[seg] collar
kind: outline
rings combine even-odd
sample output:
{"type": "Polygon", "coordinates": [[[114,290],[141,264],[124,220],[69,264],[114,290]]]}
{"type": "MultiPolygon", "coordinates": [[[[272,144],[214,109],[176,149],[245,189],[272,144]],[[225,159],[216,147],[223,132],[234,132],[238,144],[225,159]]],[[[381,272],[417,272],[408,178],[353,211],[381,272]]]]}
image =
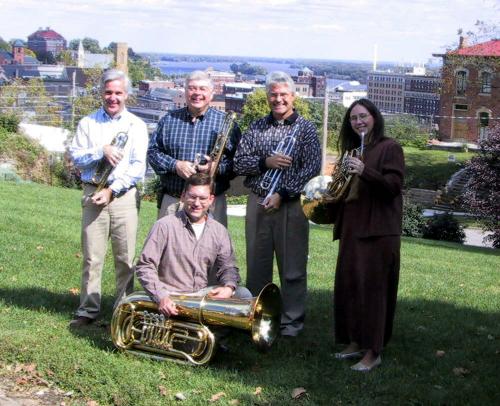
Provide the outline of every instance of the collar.
{"type": "MultiPolygon", "coordinates": [[[[182,222],[185,227],[191,226],[192,223],[191,222],[184,209],[174,214],[182,221],[182,222]]],[[[209,214],[207,214],[205,224],[208,225],[211,219],[211,215],[209,214]]]]}
{"type": "MultiPolygon", "coordinates": [[[[291,125],[295,123],[299,116],[295,109],[294,109],[292,114],[284,120],[284,124],[287,125],[291,125]]],[[[267,117],[267,123],[271,125],[275,126],[279,125],[279,121],[275,119],[271,111],[267,117]]]]}
{"type": "Polygon", "coordinates": [[[102,118],[107,121],[111,121],[115,120],[117,121],[121,119],[122,117],[126,112],[127,111],[125,107],[119,114],[118,114],[113,117],[110,116],[102,106],[101,108],[102,118]]]}
{"type": "Polygon", "coordinates": [[[205,112],[205,113],[195,117],[195,116],[192,115],[189,110],[188,107],[186,107],[187,119],[189,122],[195,122],[196,120],[203,121],[204,117],[208,115],[211,109],[210,105],[205,112]]]}

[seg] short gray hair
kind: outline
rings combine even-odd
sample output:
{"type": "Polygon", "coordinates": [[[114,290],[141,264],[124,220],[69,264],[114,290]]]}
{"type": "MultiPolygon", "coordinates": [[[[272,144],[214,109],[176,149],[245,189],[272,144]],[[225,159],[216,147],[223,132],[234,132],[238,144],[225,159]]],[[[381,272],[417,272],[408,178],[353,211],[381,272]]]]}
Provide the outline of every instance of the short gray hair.
{"type": "Polygon", "coordinates": [[[273,71],[267,75],[266,80],[266,92],[269,93],[274,85],[287,85],[291,92],[295,95],[295,84],[293,80],[290,75],[285,72],[281,71],[273,71]]]}
{"type": "Polygon", "coordinates": [[[199,80],[206,81],[211,89],[213,90],[214,86],[212,81],[208,74],[204,71],[199,70],[195,70],[188,75],[185,80],[185,87],[187,90],[188,84],[191,81],[199,80]]]}
{"type": "Polygon", "coordinates": [[[102,74],[100,81],[100,88],[101,92],[104,91],[106,83],[111,81],[118,80],[122,80],[124,83],[125,89],[129,94],[130,86],[130,81],[128,77],[123,71],[116,69],[109,69],[102,74]]]}

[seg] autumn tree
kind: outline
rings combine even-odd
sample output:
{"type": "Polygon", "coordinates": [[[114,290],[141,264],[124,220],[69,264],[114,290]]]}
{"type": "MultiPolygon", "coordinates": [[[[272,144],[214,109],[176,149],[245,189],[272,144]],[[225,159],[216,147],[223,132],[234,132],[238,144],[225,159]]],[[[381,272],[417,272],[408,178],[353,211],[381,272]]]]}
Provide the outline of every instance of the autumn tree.
{"type": "Polygon", "coordinates": [[[489,128],[487,138],[482,140],[479,145],[480,149],[478,155],[472,158],[466,169],[469,175],[463,198],[465,203],[473,214],[477,215],[482,223],[483,229],[492,233],[487,239],[491,240],[494,247],[500,248],[500,123],[489,128]]]}

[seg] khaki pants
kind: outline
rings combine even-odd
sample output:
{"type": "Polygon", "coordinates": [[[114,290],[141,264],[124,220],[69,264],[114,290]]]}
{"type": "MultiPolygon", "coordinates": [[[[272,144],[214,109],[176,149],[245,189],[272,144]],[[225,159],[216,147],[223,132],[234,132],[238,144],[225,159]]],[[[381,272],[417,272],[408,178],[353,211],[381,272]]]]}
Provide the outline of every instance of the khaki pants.
{"type": "Polygon", "coordinates": [[[112,249],[114,258],[116,285],[116,305],[123,297],[132,292],[133,286],[133,263],[135,252],[139,205],[140,201],[138,190],[134,187],[123,195],[112,200],[110,204],[104,207],[93,204],[90,196],[95,191],[95,187],[90,185],[84,185],[84,191],[82,199],[82,230],[81,239],[83,255],[82,280],[81,286],[80,305],[76,312],[76,316],[84,316],[94,319],[99,315],[101,304],[101,284],[102,272],[107,249],[107,242],[111,237],[112,249]]]}
{"type": "Polygon", "coordinates": [[[246,237],[247,281],[247,286],[253,295],[257,295],[264,286],[273,281],[273,259],[276,254],[281,290],[282,303],[281,330],[282,335],[296,336],[302,329],[304,324],[307,287],[307,267],[309,224],[302,210],[299,200],[283,202],[278,211],[270,213],[266,212],[260,203],[261,199],[255,193],[250,193],[247,204],[245,233],[246,237]]]}
{"type": "MultiPolygon", "coordinates": [[[[222,224],[227,228],[227,203],[225,194],[221,194],[216,197],[213,204],[210,208],[209,212],[211,213],[215,220],[222,224]]],[[[158,212],[158,220],[166,215],[172,214],[182,209],[182,204],[179,200],[179,198],[166,194],[164,194],[162,200],[161,207],[158,212]]]]}

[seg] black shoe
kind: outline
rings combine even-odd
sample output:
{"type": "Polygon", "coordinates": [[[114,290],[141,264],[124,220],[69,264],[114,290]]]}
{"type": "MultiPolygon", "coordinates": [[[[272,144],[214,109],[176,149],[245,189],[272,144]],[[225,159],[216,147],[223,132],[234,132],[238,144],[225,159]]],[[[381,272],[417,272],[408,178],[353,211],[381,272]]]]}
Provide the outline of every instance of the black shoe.
{"type": "Polygon", "coordinates": [[[87,326],[93,323],[96,320],[83,316],[77,316],[72,320],[70,321],[69,326],[71,328],[79,328],[87,326]]]}

